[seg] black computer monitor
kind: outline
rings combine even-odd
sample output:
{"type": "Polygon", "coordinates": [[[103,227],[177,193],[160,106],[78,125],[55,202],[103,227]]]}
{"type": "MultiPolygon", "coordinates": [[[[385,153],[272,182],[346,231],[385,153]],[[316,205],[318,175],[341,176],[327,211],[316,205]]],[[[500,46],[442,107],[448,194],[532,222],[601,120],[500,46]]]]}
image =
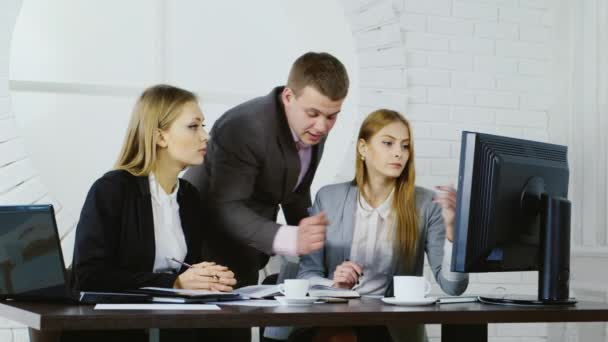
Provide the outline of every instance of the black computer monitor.
{"type": "Polygon", "coordinates": [[[452,271],[472,273],[539,270],[539,281],[538,298],[525,299],[509,296],[499,298],[481,297],[482,301],[506,304],[561,305],[575,303],[569,295],[570,225],[570,203],[567,199],[569,171],[566,146],[465,131],[462,135],[458,184],[456,217],[452,261],[452,271]]]}

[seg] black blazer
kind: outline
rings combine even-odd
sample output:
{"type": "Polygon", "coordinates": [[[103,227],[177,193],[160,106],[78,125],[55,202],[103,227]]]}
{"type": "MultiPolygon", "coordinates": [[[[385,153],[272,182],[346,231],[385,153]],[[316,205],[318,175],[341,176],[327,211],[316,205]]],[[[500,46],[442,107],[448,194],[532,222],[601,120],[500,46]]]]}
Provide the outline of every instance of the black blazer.
{"type": "MultiPolygon", "coordinates": [[[[94,183],[88,194],[77,226],[73,262],[72,285],[75,290],[104,291],[116,291],[139,288],[145,286],[172,287],[178,275],[165,273],[154,273],[155,244],[154,225],[148,176],[137,177],[124,170],[115,170],[107,173],[94,183]]],[[[196,263],[201,261],[203,219],[199,213],[201,205],[197,190],[188,182],[180,179],[177,198],[180,208],[179,212],[188,250],[185,262],[196,263]]]]}
{"type": "Polygon", "coordinates": [[[307,208],[311,206],[310,186],[322,154],[325,138],[314,147],[309,169],[298,188],[294,190],[300,170],[300,160],[280,97],[283,87],[277,87],[267,95],[248,101],[229,110],[216,121],[213,127],[204,164],[189,169],[184,177],[200,190],[201,195],[210,210],[207,217],[213,220],[213,231],[216,241],[213,245],[215,260],[226,265],[234,271],[240,286],[257,282],[258,270],[264,267],[272,250],[274,238],[280,226],[276,222],[279,206],[283,209],[288,224],[297,226],[301,219],[307,216],[307,208]]]}

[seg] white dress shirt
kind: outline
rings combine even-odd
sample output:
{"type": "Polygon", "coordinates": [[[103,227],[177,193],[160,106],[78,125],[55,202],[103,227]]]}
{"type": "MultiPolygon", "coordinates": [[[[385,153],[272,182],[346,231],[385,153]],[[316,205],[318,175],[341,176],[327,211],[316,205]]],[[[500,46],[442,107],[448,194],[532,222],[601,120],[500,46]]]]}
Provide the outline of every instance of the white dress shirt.
{"type": "Polygon", "coordinates": [[[174,258],[182,262],[185,258],[187,253],[187,247],[183,231],[179,214],[179,204],[177,201],[177,194],[179,187],[179,180],[174,190],[171,194],[167,194],[161,186],[157,182],[154,175],[150,172],[149,181],[154,225],[155,247],[155,257],[153,271],[158,273],[163,272],[171,272],[178,271],[181,265],[167,258],[174,258]]]}
{"type": "Polygon", "coordinates": [[[386,199],[377,208],[373,208],[363,197],[359,196],[356,212],[355,223],[351,248],[350,261],[361,265],[363,269],[363,275],[359,280],[359,284],[353,288],[361,294],[370,295],[383,295],[394,272],[397,260],[394,251],[394,245],[396,230],[396,223],[391,209],[394,189],[386,199]]]}

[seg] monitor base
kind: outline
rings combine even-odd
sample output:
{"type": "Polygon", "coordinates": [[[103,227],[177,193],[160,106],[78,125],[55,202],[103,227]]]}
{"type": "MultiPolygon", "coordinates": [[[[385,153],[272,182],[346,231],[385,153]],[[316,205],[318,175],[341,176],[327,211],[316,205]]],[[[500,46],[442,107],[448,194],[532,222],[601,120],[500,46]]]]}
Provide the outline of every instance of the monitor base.
{"type": "Polygon", "coordinates": [[[486,304],[517,306],[568,306],[575,305],[577,301],[575,298],[569,298],[565,300],[555,301],[544,301],[538,300],[538,297],[528,296],[520,295],[522,296],[507,296],[499,298],[495,297],[479,296],[479,301],[486,304]]]}

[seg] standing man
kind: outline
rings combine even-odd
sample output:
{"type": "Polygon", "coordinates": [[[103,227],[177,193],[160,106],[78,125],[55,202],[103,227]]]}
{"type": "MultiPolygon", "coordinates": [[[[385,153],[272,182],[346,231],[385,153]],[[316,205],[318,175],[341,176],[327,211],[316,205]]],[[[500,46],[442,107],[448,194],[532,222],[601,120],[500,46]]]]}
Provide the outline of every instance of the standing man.
{"type": "Polygon", "coordinates": [[[218,263],[228,266],[234,272],[240,287],[257,283],[259,270],[265,266],[270,255],[277,254],[294,256],[310,253],[323,247],[327,222],[324,213],[309,218],[307,210],[311,205],[310,186],[321,158],[326,137],[334,125],[348,91],[349,81],[345,67],[338,59],[327,53],[308,52],[297,59],[292,65],[286,86],[276,87],[267,95],[250,100],[229,110],[218,119],[212,130],[205,163],[187,171],[184,177],[199,189],[205,206],[201,213],[211,229],[207,234],[218,263]],[[279,204],[283,210],[288,225],[276,224],[279,204]]]}

